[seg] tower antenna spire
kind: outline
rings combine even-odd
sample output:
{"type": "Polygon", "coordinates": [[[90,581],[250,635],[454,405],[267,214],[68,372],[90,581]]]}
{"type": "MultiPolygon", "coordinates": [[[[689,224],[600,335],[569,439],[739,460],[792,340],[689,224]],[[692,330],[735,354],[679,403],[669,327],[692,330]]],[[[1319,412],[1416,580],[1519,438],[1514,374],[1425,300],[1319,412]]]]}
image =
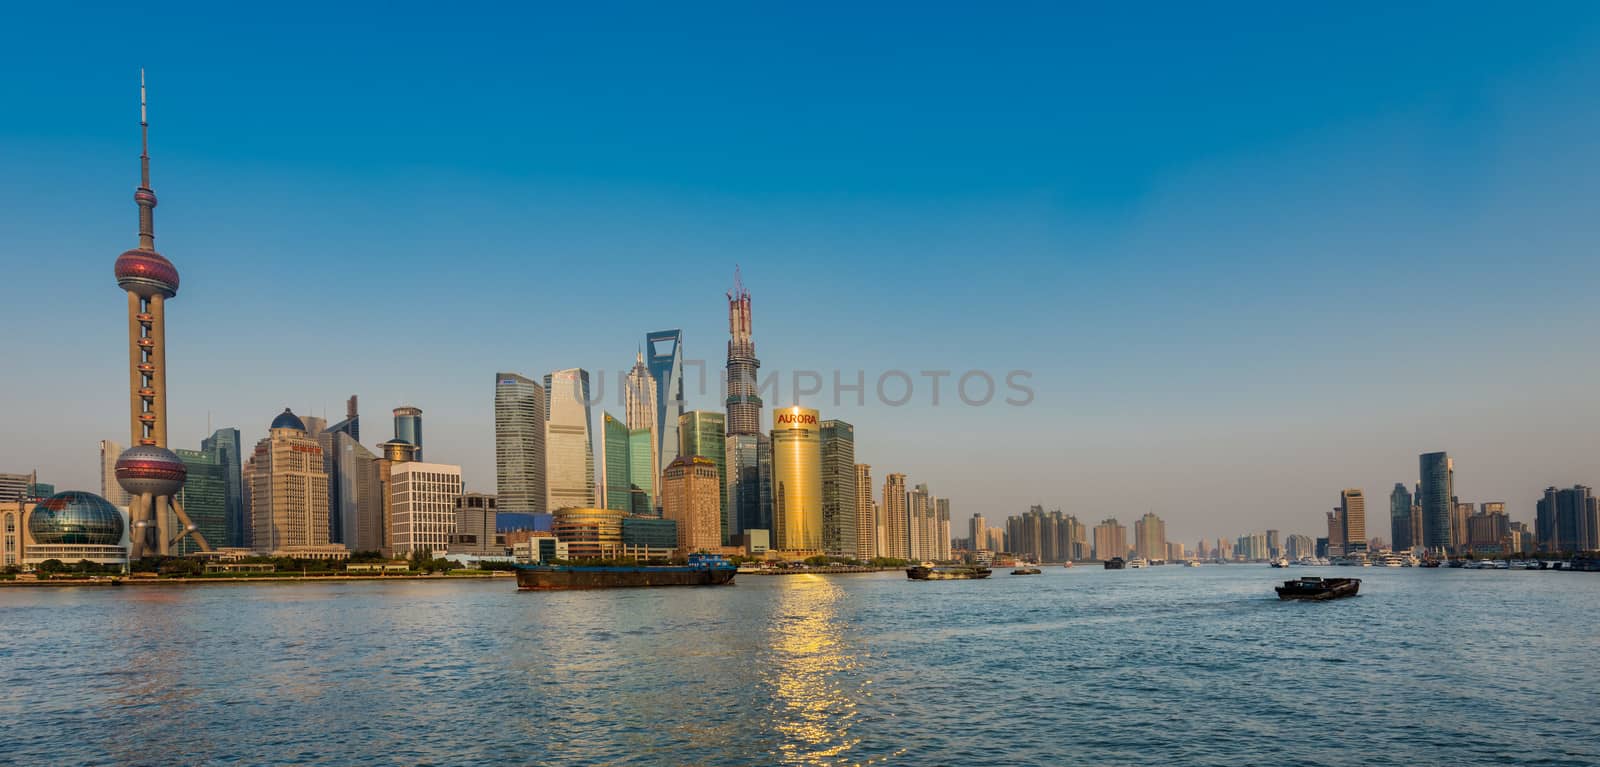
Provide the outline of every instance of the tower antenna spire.
{"type": "Polygon", "coordinates": [[[141,180],[140,185],[134,197],[140,209],[139,247],[143,250],[154,251],[153,210],[157,203],[155,195],[150,185],[150,163],[148,151],[148,128],[145,72],[141,67],[140,74],[141,180]]]}

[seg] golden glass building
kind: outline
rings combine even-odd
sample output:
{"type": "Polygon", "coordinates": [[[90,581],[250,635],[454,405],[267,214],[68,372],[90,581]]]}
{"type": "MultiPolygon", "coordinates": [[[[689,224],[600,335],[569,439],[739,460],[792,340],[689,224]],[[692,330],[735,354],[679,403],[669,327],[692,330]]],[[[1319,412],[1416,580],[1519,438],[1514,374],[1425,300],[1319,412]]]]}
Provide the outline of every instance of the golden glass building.
{"type": "Polygon", "coordinates": [[[821,433],[818,410],[792,406],[775,410],[773,414],[772,449],[772,498],[774,514],[775,546],[780,551],[814,551],[820,553],[822,548],[822,496],[821,433]]]}

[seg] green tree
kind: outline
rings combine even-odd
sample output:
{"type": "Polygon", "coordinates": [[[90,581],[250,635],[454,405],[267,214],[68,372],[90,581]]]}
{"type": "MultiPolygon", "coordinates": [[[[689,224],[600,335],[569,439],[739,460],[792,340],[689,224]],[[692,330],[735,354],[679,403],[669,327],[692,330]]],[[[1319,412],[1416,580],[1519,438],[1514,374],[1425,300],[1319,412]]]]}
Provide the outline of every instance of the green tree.
{"type": "Polygon", "coordinates": [[[35,566],[36,571],[44,573],[51,573],[64,572],[65,566],[61,560],[52,558],[43,561],[35,566]]]}

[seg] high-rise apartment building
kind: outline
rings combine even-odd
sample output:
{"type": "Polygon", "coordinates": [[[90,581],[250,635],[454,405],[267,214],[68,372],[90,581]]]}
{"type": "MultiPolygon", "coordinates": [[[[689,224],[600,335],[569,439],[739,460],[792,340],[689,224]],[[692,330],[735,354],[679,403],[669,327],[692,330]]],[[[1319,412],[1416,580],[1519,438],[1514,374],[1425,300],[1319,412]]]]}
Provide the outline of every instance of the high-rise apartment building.
{"type": "Polygon", "coordinates": [[[727,429],[725,413],[703,410],[685,412],[679,419],[679,457],[700,457],[711,461],[716,468],[720,486],[718,515],[724,541],[730,540],[736,526],[731,517],[731,508],[727,499],[728,486],[726,465],[727,457],[727,429]]]}
{"type": "Polygon", "coordinates": [[[1340,493],[1340,516],[1343,527],[1344,554],[1365,553],[1367,548],[1365,525],[1364,494],[1361,489],[1347,488],[1340,493]]]}
{"type": "Polygon", "coordinates": [[[1552,553],[1563,554],[1600,550],[1600,501],[1589,486],[1578,485],[1567,489],[1547,488],[1536,509],[1536,532],[1539,550],[1552,553]]]}
{"type": "Polygon", "coordinates": [[[680,555],[703,551],[715,551],[723,545],[721,508],[722,481],[714,463],[706,458],[693,455],[683,455],[674,460],[663,473],[662,491],[663,517],[676,522],[677,550],[680,555]]]}
{"type": "Polygon", "coordinates": [[[413,460],[420,461],[424,460],[422,409],[412,406],[402,406],[393,409],[395,439],[407,442],[414,448],[413,460]]]}
{"type": "Polygon", "coordinates": [[[390,470],[389,489],[391,510],[392,548],[396,555],[405,556],[422,551],[436,558],[448,554],[451,538],[456,534],[455,525],[457,501],[464,494],[460,466],[415,461],[393,465],[390,470]]]}
{"type": "Polygon", "coordinates": [[[1423,535],[1421,545],[1431,552],[1446,551],[1451,545],[1451,519],[1454,499],[1453,478],[1453,462],[1444,451],[1420,454],[1420,490],[1417,494],[1417,503],[1421,508],[1423,535]]]}
{"type": "Polygon", "coordinates": [[[820,423],[821,440],[822,508],[822,548],[827,555],[838,557],[855,557],[857,545],[857,506],[854,426],[841,420],[825,420],[820,423]]]}
{"type": "Polygon", "coordinates": [[[546,453],[547,509],[552,510],[568,507],[593,508],[595,485],[594,455],[590,427],[591,422],[589,376],[586,370],[575,368],[548,373],[544,380],[547,400],[546,453]]]}
{"type": "Polygon", "coordinates": [[[286,556],[321,556],[330,549],[328,483],[321,446],[308,436],[301,420],[286,408],[270,425],[268,436],[257,443],[247,469],[251,482],[252,547],[258,552],[286,556]]]}
{"type": "Polygon", "coordinates": [[[1470,502],[1463,502],[1453,498],[1452,503],[1451,526],[1451,551],[1457,553],[1464,553],[1468,546],[1468,521],[1474,512],[1474,504],[1470,502]]]}
{"type": "Polygon", "coordinates": [[[812,551],[820,553],[823,547],[822,474],[820,421],[816,409],[794,406],[774,410],[772,435],[774,544],[779,551],[812,551]]]}
{"type": "Polygon", "coordinates": [[[936,559],[934,544],[935,537],[932,520],[932,505],[930,501],[931,493],[925,483],[918,483],[907,495],[908,532],[910,543],[911,558],[916,561],[928,561],[936,559]]]}
{"type": "Polygon", "coordinates": [[[680,419],[686,410],[683,377],[682,330],[673,329],[646,333],[645,350],[650,372],[656,383],[656,426],[658,466],[663,467],[678,457],[680,446],[678,431],[680,419]]]}
{"type": "Polygon", "coordinates": [[[856,539],[855,558],[861,561],[867,561],[879,555],[878,538],[879,525],[876,516],[876,507],[872,495],[871,467],[867,464],[855,464],[855,496],[854,509],[856,517],[856,539]]]}
{"type": "Polygon", "coordinates": [[[1166,541],[1164,521],[1152,512],[1144,515],[1135,522],[1135,551],[1137,556],[1150,560],[1166,559],[1166,541]]]}
{"type": "Polygon", "coordinates": [[[538,514],[547,512],[548,499],[546,453],[546,391],[539,383],[515,373],[496,372],[495,398],[496,495],[497,513],[538,514]]]}
{"type": "Polygon", "coordinates": [[[885,537],[882,549],[886,557],[908,560],[912,558],[910,519],[908,511],[908,494],[906,486],[906,474],[891,473],[886,476],[881,507],[885,537]]]}
{"type": "Polygon", "coordinates": [[[1094,558],[1104,561],[1117,557],[1123,557],[1127,555],[1128,549],[1126,538],[1126,529],[1116,518],[1107,518],[1094,528],[1094,558]]]}

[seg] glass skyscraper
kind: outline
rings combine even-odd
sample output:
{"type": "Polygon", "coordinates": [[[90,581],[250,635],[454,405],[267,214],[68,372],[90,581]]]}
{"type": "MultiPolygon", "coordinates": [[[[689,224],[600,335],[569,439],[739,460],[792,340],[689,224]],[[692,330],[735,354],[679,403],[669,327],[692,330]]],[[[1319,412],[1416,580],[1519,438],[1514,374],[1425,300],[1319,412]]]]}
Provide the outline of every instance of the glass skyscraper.
{"type": "Polygon", "coordinates": [[[731,510],[728,500],[726,433],[726,416],[722,412],[697,410],[685,413],[680,419],[679,429],[680,443],[680,455],[684,457],[698,456],[709,460],[715,465],[721,488],[719,514],[723,540],[727,542],[735,526],[730,518],[731,510]]]}
{"type": "MultiPolygon", "coordinates": [[[[187,478],[177,497],[180,504],[200,533],[214,549],[228,537],[228,476],[226,468],[222,462],[224,455],[221,451],[179,449],[175,451],[187,469],[187,478]]],[[[180,556],[199,552],[198,542],[188,535],[179,541],[173,553],[180,556]]],[[[171,529],[178,529],[175,514],[171,529]]]]}
{"type": "Polygon", "coordinates": [[[248,495],[243,483],[241,437],[238,428],[225,427],[217,430],[209,437],[202,440],[201,451],[214,455],[226,474],[225,526],[224,536],[215,540],[208,537],[211,546],[249,547],[249,524],[246,505],[248,495]]]}
{"type": "Polygon", "coordinates": [[[547,396],[544,388],[538,383],[515,373],[501,372],[496,374],[495,395],[496,500],[498,513],[532,514],[545,512],[547,508],[546,441],[546,412],[547,396]]]}
{"type": "Polygon", "coordinates": [[[607,413],[602,413],[601,461],[602,465],[601,508],[632,513],[630,462],[630,434],[626,424],[607,413]]]}
{"type": "Polygon", "coordinates": [[[857,553],[857,491],[853,425],[840,420],[821,421],[822,503],[822,548],[827,555],[840,557],[855,557],[857,553]]]}
{"type": "Polygon", "coordinates": [[[1391,549],[1396,552],[1408,551],[1419,542],[1411,540],[1411,518],[1412,494],[1403,483],[1396,483],[1391,492],[1390,526],[1391,530],[1391,549]]]}
{"type": "Polygon", "coordinates": [[[774,547],[782,551],[822,551],[822,489],[820,425],[817,410],[793,406],[774,410],[771,444],[773,496],[774,547]]]}
{"type": "Polygon", "coordinates": [[[654,430],[650,428],[638,428],[628,432],[628,471],[630,499],[630,508],[624,509],[637,516],[658,516],[657,499],[657,488],[658,478],[653,469],[653,458],[657,445],[654,439],[654,430]]]}
{"type": "Polygon", "coordinates": [[[592,422],[589,373],[585,370],[574,368],[554,372],[545,376],[545,385],[547,406],[546,457],[547,509],[552,511],[564,508],[593,508],[595,491],[594,454],[590,426],[592,422]]]}
{"type": "Polygon", "coordinates": [[[647,333],[645,340],[648,368],[657,386],[656,399],[657,454],[658,468],[663,468],[678,456],[679,440],[677,432],[680,418],[686,410],[683,383],[682,330],[674,329],[647,333]]]}
{"type": "Polygon", "coordinates": [[[1418,503],[1421,508],[1423,527],[1423,545],[1430,551],[1435,552],[1447,550],[1451,543],[1451,516],[1453,509],[1453,463],[1445,452],[1420,454],[1420,488],[1418,503]]]}

